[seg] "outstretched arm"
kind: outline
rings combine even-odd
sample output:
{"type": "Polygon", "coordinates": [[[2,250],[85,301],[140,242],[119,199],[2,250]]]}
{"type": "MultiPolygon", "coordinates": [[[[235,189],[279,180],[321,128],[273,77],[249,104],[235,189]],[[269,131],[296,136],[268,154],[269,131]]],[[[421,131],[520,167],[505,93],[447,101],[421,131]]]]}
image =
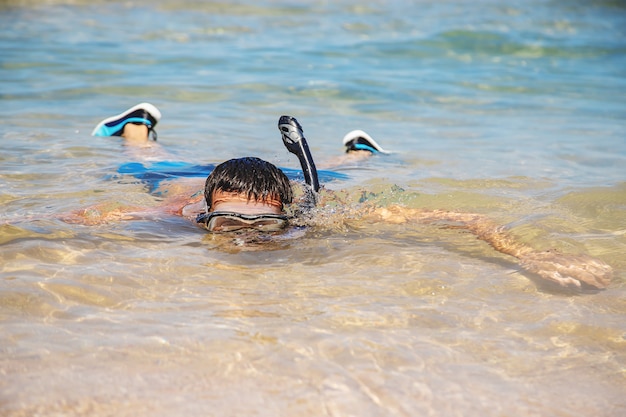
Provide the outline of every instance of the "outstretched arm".
{"type": "Polygon", "coordinates": [[[469,231],[498,251],[517,258],[523,268],[547,280],[565,287],[572,286],[580,288],[584,284],[599,289],[607,288],[612,276],[612,268],[600,260],[584,255],[572,255],[562,254],[555,251],[538,251],[529,246],[517,241],[501,227],[482,215],[478,214],[452,212],[437,210],[425,210],[415,209],[398,206],[393,206],[386,208],[378,208],[371,214],[376,220],[399,224],[409,222],[427,223],[450,222],[454,223],[454,227],[461,228],[469,231]]]}
{"type": "Polygon", "coordinates": [[[161,217],[165,215],[176,215],[194,219],[197,214],[203,210],[203,193],[197,193],[190,197],[195,191],[202,188],[202,180],[198,178],[181,178],[171,181],[165,181],[156,191],[164,197],[158,204],[149,206],[136,206],[114,201],[100,203],[60,216],[62,220],[68,223],[91,225],[96,225],[125,220],[139,219],[149,217],[161,217]]]}
{"type": "Polygon", "coordinates": [[[123,220],[129,220],[138,217],[139,213],[148,213],[150,209],[133,206],[127,206],[117,202],[108,202],[94,205],[59,216],[60,219],[67,223],[89,225],[98,225],[123,220]]]}

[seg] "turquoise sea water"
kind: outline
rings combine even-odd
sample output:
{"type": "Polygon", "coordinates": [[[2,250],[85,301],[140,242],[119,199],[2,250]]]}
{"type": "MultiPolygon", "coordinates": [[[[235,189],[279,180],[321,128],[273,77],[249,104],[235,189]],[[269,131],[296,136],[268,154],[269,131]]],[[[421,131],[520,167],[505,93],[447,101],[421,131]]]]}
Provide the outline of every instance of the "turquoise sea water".
{"type": "Polygon", "coordinates": [[[0,414],[10,416],[54,415],[81,416],[204,416],[208,415],[309,416],[616,416],[626,414],[626,301],[626,4],[621,1],[349,1],[50,1],[0,1],[0,414]],[[145,100],[162,110],[158,141],[177,160],[204,165],[251,154],[288,168],[298,168],[297,160],[283,149],[276,124],[280,114],[293,114],[302,124],[316,160],[328,161],[342,153],[341,137],[352,129],[364,129],[393,154],[339,170],[349,178],[326,184],[332,191],[344,190],[344,207],[319,215],[329,220],[285,241],[252,250],[212,236],[183,219],[167,215],[87,227],[58,220],[66,213],[105,202],[150,206],[159,203],[139,180],[112,175],[121,164],[135,161],[118,139],[90,137],[96,122],[145,100]],[[479,212],[508,227],[516,237],[534,247],[595,255],[616,271],[609,289],[595,293],[571,294],[542,286],[512,260],[467,234],[426,225],[389,225],[360,222],[346,215],[366,196],[376,203],[479,212]]]}

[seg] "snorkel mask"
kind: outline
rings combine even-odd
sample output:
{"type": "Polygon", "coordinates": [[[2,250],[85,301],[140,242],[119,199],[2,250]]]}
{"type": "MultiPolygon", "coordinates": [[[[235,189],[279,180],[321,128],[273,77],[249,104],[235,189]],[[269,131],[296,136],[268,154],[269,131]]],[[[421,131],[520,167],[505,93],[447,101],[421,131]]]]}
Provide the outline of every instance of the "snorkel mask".
{"type": "Polygon", "coordinates": [[[284,229],[288,224],[288,217],[281,214],[243,214],[234,212],[217,211],[198,215],[196,221],[203,224],[208,231],[217,233],[224,232],[230,232],[245,229],[253,229],[265,232],[275,232],[284,229]]]}

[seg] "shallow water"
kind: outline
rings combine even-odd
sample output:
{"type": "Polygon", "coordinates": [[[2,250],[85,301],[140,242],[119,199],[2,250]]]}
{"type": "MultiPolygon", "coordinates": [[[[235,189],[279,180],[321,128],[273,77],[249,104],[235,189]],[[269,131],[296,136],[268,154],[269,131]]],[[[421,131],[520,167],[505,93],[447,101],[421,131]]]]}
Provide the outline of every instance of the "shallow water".
{"type": "Polygon", "coordinates": [[[158,0],[151,2],[22,1],[0,2],[0,374],[0,415],[179,416],[231,415],[436,416],[616,416],[626,414],[626,327],[624,323],[626,264],[626,11],[623,2],[536,1],[356,2],[241,1],[224,3],[158,0]],[[282,113],[299,118],[318,162],[341,154],[341,138],[349,129],[364,129],[394,154],[340,170],[350,178],[326,184],[340,195],[340,202],[318,214],[317,225],[269,244],[237,246],[227,237],[209,235],[180,217],[159,216],[86,227],[58,219],[71,211],[110,201],[147,206],[159,204],[139,180],[112,175],[120,164],[134,160],[118,140],[90,137],[96,122],[144,100],[162,109],[158,141],[178,160],[204,164],[252,154],[293,169],[298,162],[283,149],[275,124],[282,113]],[[616,270],[610,288],[596,293],[572,293],[545,286],[515,263],[465,232],[422,225],[400,226],[358,221],[353,212],[362,201],[483,213],[507,226],[517,238],[537,248],[591,254],[616,270]]]}

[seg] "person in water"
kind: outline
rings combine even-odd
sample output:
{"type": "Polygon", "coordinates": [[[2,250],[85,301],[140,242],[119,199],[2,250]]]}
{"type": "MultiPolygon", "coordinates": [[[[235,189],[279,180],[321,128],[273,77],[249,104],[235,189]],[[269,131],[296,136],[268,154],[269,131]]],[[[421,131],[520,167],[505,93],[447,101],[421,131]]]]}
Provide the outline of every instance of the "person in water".
{"type": "MultiPolygon", "coordinates": [[[[316,168],[301,126],[295,118],[290,116],[280,116],[278,127],[287,150],[299,158],[306,184],[306,190],[291,218],[285,208],[293,204],[294,194],[290,181],[281,170],[269,162],[253,157],[235,158],[217,165],[206,179],[203,193],[188,197],[190,193],[171,192],[158,210],[193,219],[210,232],[221,233],[250,229],[265,232],[276,232],[286,228],[292,218],[311,211],[318,201],[320,187],[316,168]]],[[[609,285],[612,274],[612,268],[603,262],[585,255],[569,255],[551,251],[538,251],[516,240],[484,215],[440,210],[426,210],[393,205],[386,207],[372,207],[364,209],[361,217],[372,222],[384,222],[396,224],[423,223],[428,224],[449,222],[453,227],[465,229],[500,252],[515,257],[523,268],[550,282],[566,287],[602,289],[609,285]]],[[[154,129],[161,116],[156,107],[146,104],[141,104],[118,116],[104,120],[93,131],[96,136],[121,136],[134,145],[143,145],[151,139],[156,140],[154,129]]],[[[358,159],[366,158],[376,153],[387,153],[366,132],[354,131],[344,137],[347,155],[354,155],[358,159]]],[[[94,213],[87,209],[81,215],[86,223],[95,223],[123,218],[139,208],[122,208],[103,213],[98,210],[94,213]]],[[[182,188],[171,188],[165,191],[180,190],[182,188]]]]}

